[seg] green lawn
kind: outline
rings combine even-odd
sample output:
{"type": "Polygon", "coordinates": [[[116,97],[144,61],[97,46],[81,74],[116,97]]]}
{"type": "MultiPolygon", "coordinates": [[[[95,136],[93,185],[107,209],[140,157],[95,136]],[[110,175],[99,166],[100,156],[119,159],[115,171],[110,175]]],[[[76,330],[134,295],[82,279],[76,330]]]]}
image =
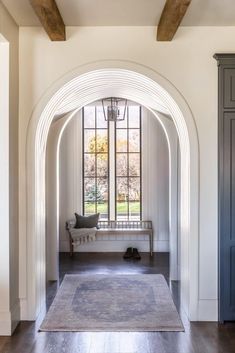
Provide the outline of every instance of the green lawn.
{"type": "MultiPolygon", "coordinates": [[[[129,204],[129,208],[131,213],[139,213],[140,209],[140,202],[138,201],[134,202],[130,202],[129,204]]],[[[127,211],[127,203],[125,202],[120,202],[118,203],[117,204],[117,213],[126,213],[127,211]]],[[[107,206],[107,202],[103,202],[105,203],[101,203],[97,204],[97,212],[102,213],[107,213],[108,209],[107,206]]],[[[95,212],[95,204],[93,203],[86,203],[85,208],[85,213],[91,213],[91,214],[95,212]]]]}

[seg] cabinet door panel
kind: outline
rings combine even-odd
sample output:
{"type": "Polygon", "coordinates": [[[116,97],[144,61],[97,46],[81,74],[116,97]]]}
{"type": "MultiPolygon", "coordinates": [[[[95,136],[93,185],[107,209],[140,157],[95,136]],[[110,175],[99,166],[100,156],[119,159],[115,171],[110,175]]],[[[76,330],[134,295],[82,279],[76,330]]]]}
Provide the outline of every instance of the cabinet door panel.
{"type": "Polygon", "coordinates": [[[222,168],[221,172],[222,180],[221,186],[220,211],[220,318],[222,321],[229,320],[235,320],[235,112],[225,112],[223,120],[223,128],[222,143],[221,147],[223,152],[221,155],[223,159],[221,164],[222,168]]]}
{"type": "Polygon", "coordinates": [[[235,68],[225,68],[224,71],[224,108],[235,108],[235,68]]]}

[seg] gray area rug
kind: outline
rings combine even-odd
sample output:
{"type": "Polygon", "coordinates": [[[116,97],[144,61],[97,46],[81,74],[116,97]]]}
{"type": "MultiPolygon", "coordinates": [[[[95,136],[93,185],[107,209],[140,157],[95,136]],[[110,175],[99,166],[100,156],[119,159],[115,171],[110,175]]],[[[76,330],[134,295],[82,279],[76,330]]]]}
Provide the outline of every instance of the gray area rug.
{"type": "Polygon", "coordinates": [[[182,323],[172,299],[167,283],[162,275],[156,275],[148,274],[146,275],[66,275],[48,312],[40,328],[41,331],[184,331],[182,323]]]}

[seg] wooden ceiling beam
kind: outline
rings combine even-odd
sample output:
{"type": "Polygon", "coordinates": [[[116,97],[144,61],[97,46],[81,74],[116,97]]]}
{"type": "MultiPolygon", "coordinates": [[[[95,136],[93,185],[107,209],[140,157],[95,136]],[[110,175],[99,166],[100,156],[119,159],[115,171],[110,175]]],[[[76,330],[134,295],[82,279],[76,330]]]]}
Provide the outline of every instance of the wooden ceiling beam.
{"type": "Polygon", "coordinates": [[[191,2],[191,0],[166,0],[166,2],[159,21],[157,32],[157,40],[160,41],[171,41],[173,38],[186,12],[191,2]]]}
{"type": "Polygon", "coordinates": [[[30,2],[36,14],[49,37],[52,41],[66,41],[65,25],[63,21],[62,17],[60,13],[55,0],[30,0],[30,2]]]}

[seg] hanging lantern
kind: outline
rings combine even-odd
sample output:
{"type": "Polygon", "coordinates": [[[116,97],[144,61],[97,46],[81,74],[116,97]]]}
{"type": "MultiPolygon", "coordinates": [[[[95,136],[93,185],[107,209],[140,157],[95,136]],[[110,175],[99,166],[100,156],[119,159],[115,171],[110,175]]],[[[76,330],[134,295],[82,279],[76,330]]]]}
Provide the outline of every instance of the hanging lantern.
{"type": "Polygon", "coordinates": [[[125,119],[127,107],[127,101],[126,99],[112,97],[108,98],[102,99],[102,102],[104,117],[106,121],[121,121],[125,119]]]}

